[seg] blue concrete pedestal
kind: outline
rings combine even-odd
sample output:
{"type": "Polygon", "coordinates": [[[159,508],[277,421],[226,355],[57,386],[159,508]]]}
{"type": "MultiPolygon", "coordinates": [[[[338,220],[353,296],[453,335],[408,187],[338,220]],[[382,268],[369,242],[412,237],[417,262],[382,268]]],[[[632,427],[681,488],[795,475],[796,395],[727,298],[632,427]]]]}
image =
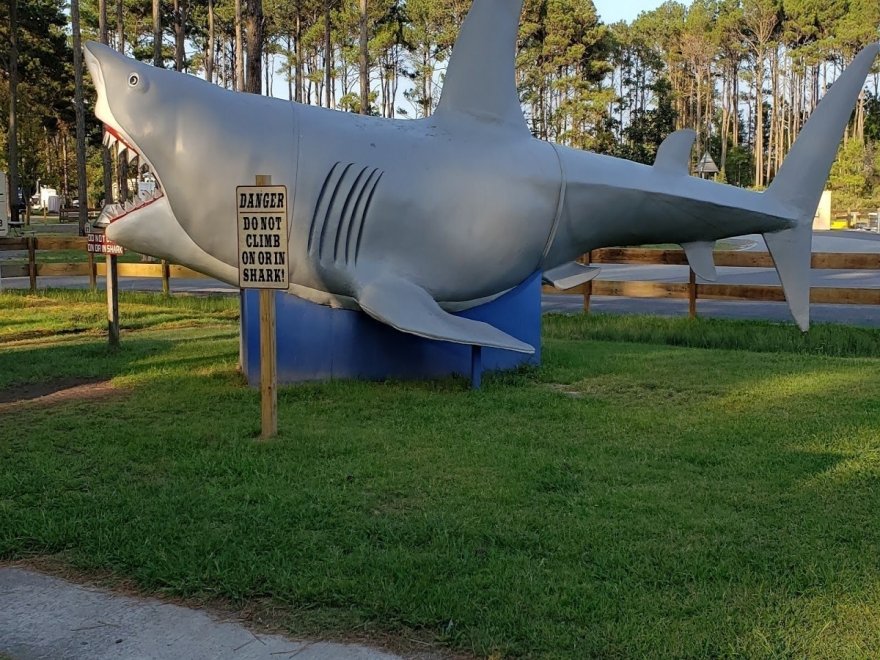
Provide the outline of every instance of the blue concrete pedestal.
{"type": "MultiPolygon", "coordinates": [[[[371,318],[363,312],[328,308],[279,292],[275,296],[277,334],[278,380],[280,384],[333,379],[383,380],[388,379],[426,379],[456,374],[474,378],[478,387],[481,372],[512,369],[524,364],[540,364],[541,306],[541,276],[538,272],[518,287],[493,302],[459,313],[463,317],[490,323],[507,333],[535,347],[534,356],[487,347],[475,352],[471,346],[426,339],[400,332],[371,318]]],[[[259,386],[259,291],[245,290],[241,325],[243,369],[251,386],[259,386]]]]}

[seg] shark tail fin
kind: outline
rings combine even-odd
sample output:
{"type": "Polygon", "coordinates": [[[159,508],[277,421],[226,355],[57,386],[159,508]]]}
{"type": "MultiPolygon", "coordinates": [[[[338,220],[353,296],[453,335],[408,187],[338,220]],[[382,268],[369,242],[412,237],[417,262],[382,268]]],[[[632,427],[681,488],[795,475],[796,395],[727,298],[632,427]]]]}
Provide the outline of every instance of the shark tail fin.
{"type": "Polygon", "coordinates": [[[766,193],[769,205],[786,209],[785,215],[794,220],[793,227],[763,235],[776,267],[792,314],[799,328],[805,332],[809,329],[810,270],[811,264],[812,222],[840,142],[866,78],[880,49],[880,44],[872,44],[861,51],[851,64],[834,83],[810,117],[766,193]]]}

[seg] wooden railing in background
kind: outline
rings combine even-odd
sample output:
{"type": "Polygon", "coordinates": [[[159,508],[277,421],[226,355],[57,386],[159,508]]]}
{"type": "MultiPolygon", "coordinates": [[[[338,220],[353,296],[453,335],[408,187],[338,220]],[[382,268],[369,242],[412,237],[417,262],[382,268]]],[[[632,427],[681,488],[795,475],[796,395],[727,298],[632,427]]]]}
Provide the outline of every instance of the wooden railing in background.
{"type": "MultiPolygon", "coordinates": [[[[605,296],[649,298],[688,299],[690,316],[695,316],[697,299],[765,301],[785,301],[781,286],[701,283],[691,270],[688,282],[622,281],[597,280],[566,291],[561,291],[549,286],[544,287],[544,293],[583,296],[584,308],[588,312],[591,296],[605,296]]],[[[35,291],[38,277],[88,276],[94,288],[97,277],[105,275],[104,258],[93,259],[90,254],[87,261],[79,263],[40,263],[39,252],[77,249],[86,254],[86,239],[79,237],[48,237],[0,238],[0,252],[13,250],[27,252],[27,263],[15,265],[0,265],[1,277],[29,277],[30,288],[35,291]]],[[[584,256],[583,263],[634,265],[669,265],[688,266],[684,251],[635,248],[600,249],[584,256]]],[[[162,278],[164,292],[169,293],[171,278],[204,278],[201,274],[182,266],[158,263],[119,263],[119,277],[162,278]]],[[[880,305],[880,288],[812,287],[811,303],[880,305]]],[[[813,253],[811,265],[815,269],[854,270],[880,270],[880,254],[851,253],[813,253]]],[[[769,254],[759,252],[717,251],[714,255],[718,267],[773,268],[769,254]]]]}
{"type": "MultiPolygon", "coordinates": [[[[780,285],[749,285],[708,283],[698,282],[693,270],[689,270],[689,282],[620,281],[596,280],[566,291],[561,291],[551,286],[544,286],[544,293],[583,296],[585,311],[589,311],[591,296],[605,296],[649,298],[688,299],[690,317],[696,316],[696,300],[701,299],[764,301],[785,301],[782,289],[780,285]]],[[[689,265],[683,250],[664,250],[637,248],[609,248],[595,251],[584,256],[583,263],[633,265],[689,265]]],[[[880,305],[880,288],[812,287],[811,303],[880,305]]],[[[864,253],[813,253],[812,268],[839,270],[880,270],[880,254],[864,253]]],[[[772,268],[774,264],[769,254],[762,252],[718,251],[713,254],[718,267],[772,268]]]]}
{"type": "MultiPolygon", "coordinates": [[[[27,253],[27,263],[5,265],[0,262],[0,278],[29,277],[30,290],[36,290],[38,277],[88,276],[92,289],[96,286],[97,277],[106,275],[106,264],[102,255],[95,256],[86,252],[86,237],[65,237],[48,236],[44,237],[0,238],[0,252],[9,251],[23,251],[27,253]],[[71,263],[40,263],[39,258],[39,251],[79,250],[88,257],[85,262],[71,263]]],[[[182,266],[174,265],[164,261],[153,263],[118,263],[118,273],[119,277],[156,278],[162,279],[163,293],[170,293],[170,279],[175,278],[205,278],[202,274],[182,266]]]]}

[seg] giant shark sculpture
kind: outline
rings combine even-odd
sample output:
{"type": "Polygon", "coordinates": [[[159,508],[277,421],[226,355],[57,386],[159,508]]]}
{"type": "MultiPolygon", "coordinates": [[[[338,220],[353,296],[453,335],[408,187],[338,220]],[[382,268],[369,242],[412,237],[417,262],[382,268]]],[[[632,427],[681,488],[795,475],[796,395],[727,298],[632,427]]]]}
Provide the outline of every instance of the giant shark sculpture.
{"type": "Polygon", "coordinates": [[[292,197],[290,229],[290,293],[320,304],[358,309],[398,330],[433,339],[532,353],[533,348],[490,325],[450,314],[494,299],[541,270],[549,280],[572,286],[590,279],[596,271],[575,266],[577,256],[600,247],[665,242],[681,243],[696,274],[714,280],[713,241],[750,232],[764,234],[796,322],[805,331],[809,324],[809,273],[813,216],[851,111],[879,49],[876,44],[865,49],[839,78],[816,109],[767,192],[757,193],[688,176],[694,133],[688,129],[671,134],[659,149],[654,167],[560,146],[533,138],[524,120],[515,85],[514,58],[522,0],[475,0],[455,45],[436,114],[420,121],[379,119],[227,91],[192,77],[141,64],[94,42],[86,43],[86,60],[98,93],[96,116],[105,123],[107,144],[117,143],[123,154],[152,169],[159,186],[151,199],[104,208],[107,237],[133,250],[182,264],[232,284],[239,282],[234,190],[260,173],[272,175],[274,184],[286,184],[292,197]]]}

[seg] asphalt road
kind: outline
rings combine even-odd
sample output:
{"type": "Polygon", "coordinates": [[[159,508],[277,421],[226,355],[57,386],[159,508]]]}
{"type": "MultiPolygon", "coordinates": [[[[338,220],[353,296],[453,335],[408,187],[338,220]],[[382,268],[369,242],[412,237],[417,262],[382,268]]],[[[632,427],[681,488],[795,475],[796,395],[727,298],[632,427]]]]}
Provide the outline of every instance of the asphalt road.
{"type": "MultiPolygon", "coordinates": [[[[710,300],[698,300],[697,307],[698,316],[710,318],[763,320],[793,323],[786,304],[773,302],[734,302],[710,300]]],[[[591,300],[591,311],[595,313],[624,314],[638,314],[683,317],[688,315],[688,300],[622,298],[593,296],[591,300]]],[[[811,309],[811,323],[838,323],[866,327],[880,327],[880,308],[875,306],[853,305],[824,305],[812,304],[811,309]]],[[[546,295],[542,300],[542,310],[546,313],[581,313],[583,299],[578,296],[546,295]]]]}
{"type": "MultiPolygon", "coordinates": [[[[737,302],[702,300],[698,302],[698,314],[705,317],[791,321],[785,303],[761,302],[737,302]]],[[[594,312],[650,314],[682,316],[687,314],[687,300],[619,298],[593,296],[590,307],[594,312]]],[[[688,282],[687,266],[664,266],[603,265],[598,280],[688,282]]],[[[867,232],[836,232],[815,232],[813,242],[813,252],[880,252],[880,235],[867,232]]],[[[880,328],[880,307],[853,305],[815,305],[811,306],[813,322],[833,322],[880,328]]],[[[812,270],[811,286],[818,287],[880,288],[880,271],[862,270],[812,270]]],[[[719,283],[767,285],[779,285],[778,276],[773,268],[726,268],[718,268],[719,283]]],[[[235,294],[238,290],[219,281],[207,279],[171,279],[172,292],[195,294],[235,294]]],[[[582,309],[582,300],[580,296],[544,295],[541,308],[546,312],[579,313],[582,309]]],[[[161,291],[161,281],[157,279],[135,278],[119,278],[119,289],[129,291],[161,291]]],[[[37,280],[40,287],[63,288],[87,288],[88,277],[48,277],[37,280]]],[[[761,236],[746,236],[734,240],[745,250],[766,251],[761,236]]],[[[0,287],[22,289],[29,287],[28,278],[6,278],[0,282],[0,287]]],[[[104,286],[99,278],[99,288],[104,286]]]]}
{"type": "MultiPolygon", "coordinates": [[[[713,318],[749,319],[791,322],[787,304],[779,302],[753,302],[698,300],[697,315],[713,318]]],[[[685,316],[688,312],[688,300],[623,298],[592,296],[590,309],[595,312],[622,314],[631,313],[670,316],[685,316]]],[[[869,253],[880,253],[880,235],[867,232],[814,232],[812,252],[869,253]]],[[[651,266],[603,265],[598,280],[674,282],[688,282],[689,270],[686,266],[651,266]]],[[[880,327],[880,307],[859,305],[826,305],[812,304],[811,319],[814,323],[841,323],[870,327],[880,327]]],[[[811,275],[811,287],[880,288],[880,270],[812,270],[811,275]]],[[[780,285],[778,276],[774,268],[744,268],[722,267],[717,269],[718,283],[749,285],[780,285]]],[[[542,301],[543,312],[578,313],[582,311],[583,302],[581,296],[545,295],[542,301]]],[[[764,252],[766,247],[760,234],[734,239],[744,250],[764,252]]]]}
{"type": "MultiPolygon", "coordinates": [[[[238,293],[238,289],[216,280],[206,279],[170,279],[171,292],[194,294],[225,294],[232,295],[238,293]]],[[[41,277],[37,280],[38,288],[85,289],[89,287],[89,280],[87,276],[75,276],[71,277],[41,277]]],[[[162,284],[160,278],[142,278],[120,277],[118,282],[120,290],[131,291],[162,292],[162,284]]],[[[26,277],[15,278],[4,278],[0,283],[0,288],[17,289],[28,289],[30,280],[26,277]]],[[[104,289],[104,278],[98,277],[98,289],[104,289]]]]}

